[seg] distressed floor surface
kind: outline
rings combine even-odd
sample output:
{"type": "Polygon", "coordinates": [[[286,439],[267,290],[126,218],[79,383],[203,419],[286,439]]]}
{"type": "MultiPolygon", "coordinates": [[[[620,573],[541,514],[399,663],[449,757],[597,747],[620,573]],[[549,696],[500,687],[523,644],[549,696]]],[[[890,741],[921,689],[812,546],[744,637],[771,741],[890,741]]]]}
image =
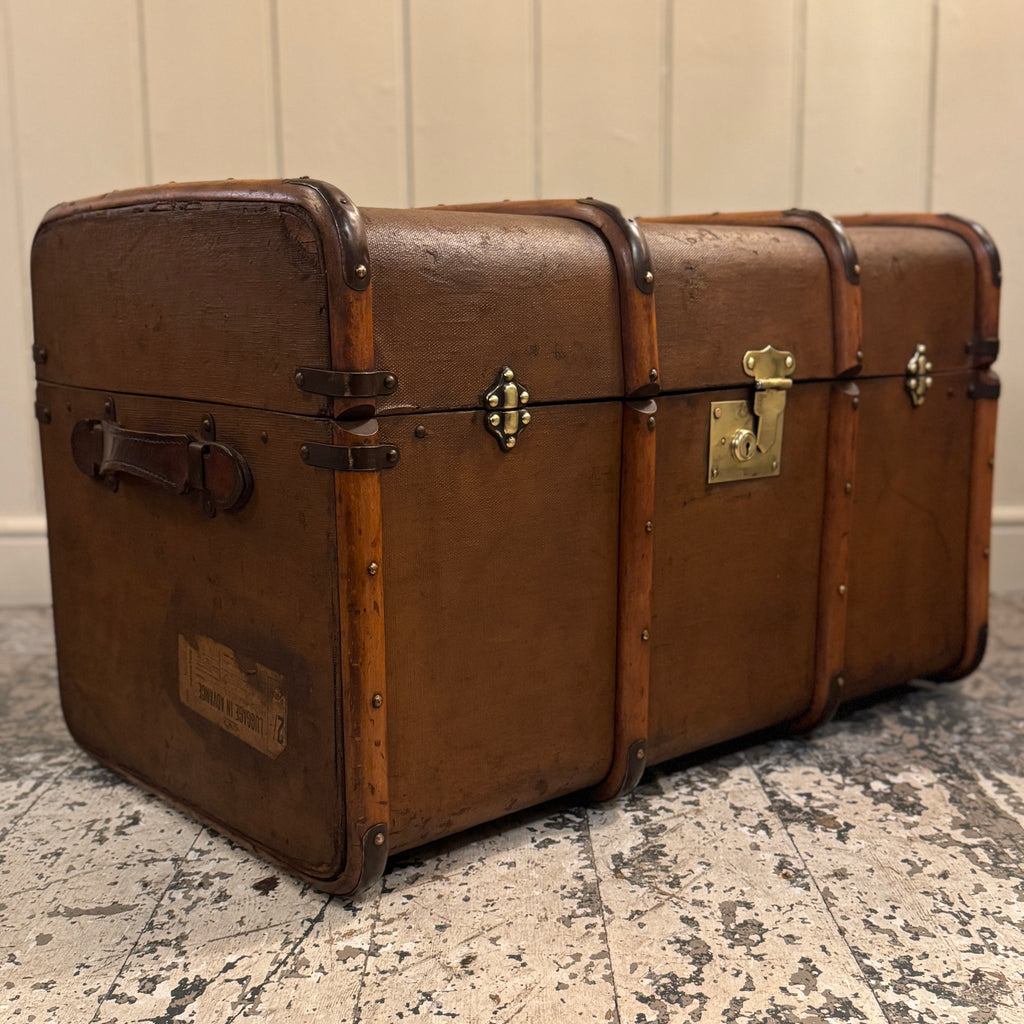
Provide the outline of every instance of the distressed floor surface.
{"type": "Polygon", "coordinates": [[[0,610],[0,1021],[110,1024],[259,1021],[391,1022],[407,1020],[689,1022],[1024,1022],[1024,593],[993,602],[993,636],[983,670],[959,684],[908,689],[881,703],[852,712],[808,738],[773,740],[650,771],[634,795],[603,807],[585,807],[569,799],[489,825],[391,862],[383,883],[356,901],[328,898],[290,879],[99,767],[73,745],[60,720],[49,613],[38,609],[0,610]]]}

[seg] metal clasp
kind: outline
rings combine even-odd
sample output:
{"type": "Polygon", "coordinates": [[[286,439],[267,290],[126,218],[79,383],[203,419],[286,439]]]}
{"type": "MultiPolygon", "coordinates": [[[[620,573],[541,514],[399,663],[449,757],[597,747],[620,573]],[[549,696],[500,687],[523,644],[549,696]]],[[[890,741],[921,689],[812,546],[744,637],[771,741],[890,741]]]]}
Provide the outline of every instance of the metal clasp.
{"type": "Polygon", "coordinates": [[[743,359],[743,371],[754,379],[755,391],[753,402],[749,405],[746,401],[715,402],[711,405],[709,435],[708,483],[720,483],[737,480],[776,476],[780,474],[783,421],[787,392],[792,386],[791,376],[795,369],[794,355],[768,346],[762,350],[745,352],[743,359]]]}
{"type": "Polygon", "coordinates": [[[484,405],[487,410],[485,421],[487,428],[498,440],[500,447],[506,452],[515,447],[519,433],[528,425],[531,419],[531,413],[523,408],[529,402],[529,392],[516,381],[514,371],[506,365],[500,372],[497,382],[484,396],[484,405]]]}
{"type": "Polygon", "coordinates": [[[917,344],[914,353],[907,362],[905,386],[910,396],[912,403],[915,408],[920,406],[924,403],[928,389],[933,385],[933,379],[930,375],[933,368],[932,362],[928,360],[926,346],[922,344],[917,344]]]}

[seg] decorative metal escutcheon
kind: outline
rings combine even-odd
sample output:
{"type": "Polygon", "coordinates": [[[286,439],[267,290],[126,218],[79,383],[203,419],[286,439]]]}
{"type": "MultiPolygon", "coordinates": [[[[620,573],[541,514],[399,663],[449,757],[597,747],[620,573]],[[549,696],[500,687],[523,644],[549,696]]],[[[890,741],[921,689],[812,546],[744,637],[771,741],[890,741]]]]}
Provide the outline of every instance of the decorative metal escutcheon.
{"type": "Polygon", "coordinates": [[[933,379],[930,375],[933,368],[932,362],[928,360],[925,344],[917,344],[914,352],[907,364],[905,385],[914,407],[918,407],[924,403],[928,389],[933,385],[933,379]]]}
{"type": "Polygon", "coordinates": [[[742,365],[745,373],[754,378],[755,390],[752,403],[745,401],[716,402],[711,405],[709,430],[708,484],[716,484],[732,481],[778,476],[780,472],[783,422],[787,391],[792,385],[791,376],[795,369],[795,357],[791,354],[768,346],[761,350],[745,352],[742,365]]]}
{"type": "Polygon", "coordinates": [[[488,431],[497,438],[500,446],[504,451],[509,451],[516,446],[519,433],[530,423],[531,413],[524,408],[529,400],[529,393],[515,378],[515,374],[511,367],[505,366],[500,372],[497,382],[484,396],[484,406],[487,411],[485,421],[488,431]]]}

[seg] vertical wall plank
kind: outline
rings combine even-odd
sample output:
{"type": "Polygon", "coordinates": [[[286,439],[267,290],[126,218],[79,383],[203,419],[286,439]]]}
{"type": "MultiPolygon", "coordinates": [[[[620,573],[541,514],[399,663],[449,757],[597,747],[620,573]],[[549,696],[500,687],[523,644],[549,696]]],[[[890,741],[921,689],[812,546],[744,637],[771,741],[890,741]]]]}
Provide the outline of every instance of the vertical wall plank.
{"type": "Polygon", "coordinates": [[[1024,334],[1024,191],[1021,186],[1021,169],[1024,165],[1024,61],[1024,10],[1017,0],[942,0],[940,5],[933,197],[934,208],[974,218],[990,231],[1000,249],[1003,265],[1001,333],[1005,340],[996,367],[1003,381],[996,466],[996,515],[1008,528],[1016,527],[1016,565],[1023,565],[1024,520],[1018,515],[1024,507],[1024,449],[1019,440],[1024,432],[1024,347],[1017,342],[1024,334]],[[999,505],[1016,510],[1014,523],[999,513],[999,505]]]}
{"type": "Polygon", "coordinates": [[[543,0],[541,8],[540,44],[541,58],[541,187],[543,196],[561,198],[591,195],[619,205],[628,215],[657,212],[662,204],[663,149],[662,82],[666,28],[662,3],[613,0],[543,0]]]}
{"type": "Polygon", "coordinates": [[[0,489],[0,517],[39,515],[42,509],[38,484],[35,431],[33,415],[33,379],[29,331],[30,321],[27,308],[26,262],[23,256],[23,239],[18,220],[18,198],[20,191],[16,181],[15,146],[12,97],[9,90],[8,61],[11,50],[4,11],[0,8],[0,55],[3,61],[3,72],[0,76],[0,229],[0,366],[4,382],[0,407],[0,435],[5,439],[0,451],[0,477],[5,483],[0,489]]]}
{"type": "Polygon", "coordinates": [[[405,206],[407,193],[406,172],[402,30],[402,4],[397,0],[369,4],[362,0],[277,0],[284,172],[285,176],[307,175],[333,181],[361,205],[405,206]]]}
{"type": "Polygon", "coordinates": [[[146,73],[153,177],[157,181],[276,177],[277,157],[271,19],[267,0],[217,0],[145,0],[143,5],[146,73]]]}
{"type": "Polygon", "coordinates": [[[890,0],[862,0],[854,5],[845,0],[810,0],[807,7],[803,179],[803,195],[796,197],[800,205],[832,212],[925,208],[928,193],[930,92],[933,32],[933,0],[908,0],[894,5],[890,0]]]}
{"type": "Polygon", "coordinates": [[[533,25],[531,0],[496,0],[487,4],[471,0],[410,0],[410,51],[413,186],[410,199],[417,205],[530,197],[534,189],[533,64],[533,25]]]}
{"type": "Polygon", "coordinates": [[[794,45],[797,9],[795,0],[749,0],[741,5],[713,0],[676,0],[674,16],[673,108],[671,198],[672,213],[784,208],[794,203],[794,139],[797,120],[798,55],[794,45]]]}

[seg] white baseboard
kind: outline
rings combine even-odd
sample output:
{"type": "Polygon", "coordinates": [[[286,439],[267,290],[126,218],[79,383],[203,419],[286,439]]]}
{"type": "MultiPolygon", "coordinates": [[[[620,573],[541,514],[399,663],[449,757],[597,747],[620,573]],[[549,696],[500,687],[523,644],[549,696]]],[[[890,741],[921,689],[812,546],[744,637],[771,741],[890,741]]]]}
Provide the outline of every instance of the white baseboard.
{"type": "MultiPolygon", "coordinates": [[[[45,520],[43,516],[0,517],[0,606],[33,605],[48,605],[51,601],[50,582],[45,520]]],[[[993,591],[1024,590],[1024,506],[1003,506],[994,508],[992,541],[991,586],[993,591]]]]}
{"type": "Polygon", "coordinates": [[[45,516],[0,516],[0,606],[33,605],[47,605],[51,603],[51,594],[45,516]]]}

